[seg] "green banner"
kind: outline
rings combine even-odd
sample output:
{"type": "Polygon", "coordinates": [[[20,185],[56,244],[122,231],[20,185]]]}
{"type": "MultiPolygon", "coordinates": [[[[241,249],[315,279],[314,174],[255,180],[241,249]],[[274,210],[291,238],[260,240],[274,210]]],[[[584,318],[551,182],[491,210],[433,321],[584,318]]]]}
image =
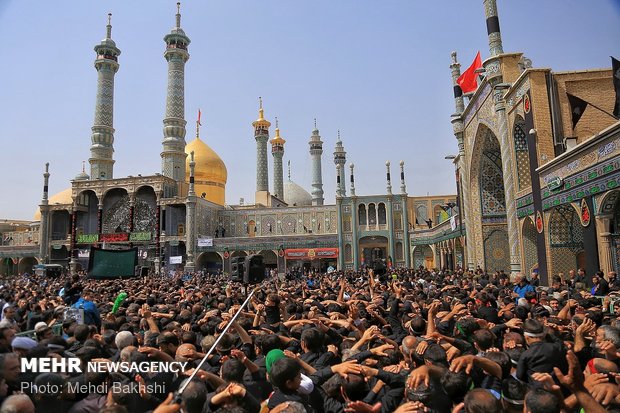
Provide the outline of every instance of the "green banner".
{"type": "Polygon", "coordinates": [[[151,232],[133,232],[131,233],[130,234],[129,241],[149,241],[151,240],[152,236],[151,232]]]}
{"type": "Polygon", "coordinates": [[[97,234],[81,234],[77,236],[77,243],[82,244],[86,244],[97,243],[99,240],[99,235],[97,234]]]}
{"type": "Polygon", "coordinates": [[[88,272],[91,277],[96,278],[108,278],[129,277],[135,275],[135,267],[137,263],[138,248],[122,250],[107,250],[91,247],[88,272]]]}

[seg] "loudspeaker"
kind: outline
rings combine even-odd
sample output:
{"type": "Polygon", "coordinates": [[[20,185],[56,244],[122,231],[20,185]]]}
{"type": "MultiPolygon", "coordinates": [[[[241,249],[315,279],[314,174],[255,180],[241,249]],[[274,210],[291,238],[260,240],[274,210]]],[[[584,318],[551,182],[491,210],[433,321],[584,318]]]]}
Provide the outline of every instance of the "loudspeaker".
{"type": "Polygon", "coordinates": [[[247,257],[246,270],[243,280],[245,284],[256,284],[260,283],[264,280],[265,276],[265,266],[263,262],[263,256],[256,254],[247,257]]]}
{"type": "Polygon", "coordinates": [[[244,281],[244,278],[247,266],[246,265],[246,261],[247,257],[242,256],[240,257],[232,257],[230,261],[231,261],[231,270],[230,274],[231,278],[231,281],[236,282],[240,282],[244,281]]]}

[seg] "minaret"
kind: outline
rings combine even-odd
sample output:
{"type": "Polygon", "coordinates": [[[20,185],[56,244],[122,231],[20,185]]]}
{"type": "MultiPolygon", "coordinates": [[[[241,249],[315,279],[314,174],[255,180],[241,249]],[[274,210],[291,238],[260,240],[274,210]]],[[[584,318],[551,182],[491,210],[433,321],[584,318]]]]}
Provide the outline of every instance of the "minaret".
{"type": "Polygon", "coordinates": [[[387,184],[386,191],[387,189],[387,194],[390,195],[392,194],[391,178],[390,167],[390,162],[388,161],[387,160],[385,164],[386,166],[386,176],[387,184]]]}
{"type": "Polygon", "coordinates": [[[503,48],[500,29],[496,0],[483,0],[484,4],[489,46],[491,57],[494,57],[503,53],[503,48]]]}
{"type": "Polygon", "coordinates": [[[338,138],[336,144],[335,150],[333,154],[334,156],[334,163],[336,164],[339,178],[340,186],[339,190],[340,196],[345,197],[346,194],[345,171],[344,166],[346,162],[346,152],[343,146],[340,135],[340,131],[338,131],[338,138]]]}
{"type": "Polygon", "coordinates": [[[314,121],[314,130],[312,131],[312,135],[309,142],[311,159],[312,171],[312,205],[324,205],[324,194],[322,180],[321,159],[323,151],[321,138],[316,125],[316,118],[314,121]]]}
{"type": "Polygon", "coordinates": [[[92,129],[91,142],[90,175],[91,179],[111,179],[113,175],[113,167],[114,163],[113,156],[113,144],[114,140],[113,115],[114,77],[119,68],[118,57],[121,52],[111,38],[111,14],[108,14],[108,22],[105,39],[95,46],[96,58],[94,65],[98,73],[97,90],[95,113],[92,129]]]}
{"type": "Polygon", "coordinates": [[[180,3],[177,3],[176,26],[164,38],[166,49],[164,56],[168,64],[168,82],[164,127],[163,149],[161,153],[162,163],[162,174],[180,182],[185,180],[185,171],[186,159],[185,146],[186,122],[184,118],[184,76],[185,64],[189,58],[189,54],[187,50],[190,40],[180,26],[181,20],[180,3]]]}
{"type": "Polygon", "coordinates": [[[400,188],[402,196],[407,194],[406,189],[405,179],[404,166],[404,162],[402,159],[399,164],[400,166],[400,177],[401,183],[400,188]]]}
{"type": "Polygon", "coordinates": [[[49,249],[49,204],[48,200],[49,186],[49,163],[45,163],[45,171],[43,175],[44,179],[43,195],[40,207],[41,216],[40,219],[40,230],[39,255],[43,263],[47,263],[48,259],[49,249]]]}
{"type": "Polygon", "coordinates": [[[458,78],[461,76],[460,65],[457,60],[457,52],[453,51],[451,54],[451,65],[450,65],[453,83],[454,95],[456,111],[456,114],[462,114],[464,110],[464,106],[463,93],[460,86],[457,82],[458,78]]]}
{"type": "Polygon", "coordinates": [[[350,191],[351,197],[355,197],[355,193],[354,174],[354,163],[351,163],[349,167],[350,167],[350,191]]]}
{"type": "Polygon", "coordinates": [[[195,172],[194,151],[190,152],[190,160],[189,164],[190,170],[188,194],[186,201],[186,235],[187,257],[184,271],[192,273],[195,269],[195,257],[196,235],[196,197],[194,179],[195,172]]]}
{"type": "Polygon", "coordinates": [[[254,134],[257,146],[256,148],[257,152],[256,166],[257,170],[256,177],[256,192],[269,192],[268,179],[268,168],[267,145],[269,138],[269,128],[272,124],[264,118],[264,113],[262,105],[262,98],[259,97],[259,118],[251,124],[254,128],[254,134]]]}
{"type": "Polygon", "coordinates": [[[270,142],[272,146],[272,151],[274,166],[274,196],[281,200],[284,200],[283,171],[283,167],[282,160],[284,153],[284,145],[286,141],[280,137],[280,131],[278,125],[278,120],[276,116],[276,123],[275,136],[270,142]]]}

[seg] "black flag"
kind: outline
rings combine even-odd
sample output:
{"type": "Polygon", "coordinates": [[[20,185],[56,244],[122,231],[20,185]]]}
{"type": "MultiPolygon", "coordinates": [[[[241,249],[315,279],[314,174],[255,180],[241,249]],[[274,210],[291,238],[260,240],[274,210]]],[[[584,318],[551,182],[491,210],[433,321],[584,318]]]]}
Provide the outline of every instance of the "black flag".
{"type": "Polygon", "coordinates": [[[587,107],[588,103],[580,98],[571,94],[567,93],[568,98],[571,110],[572,121],[573,129],[574,129],[576,125],[579,121],[587,107]]]}
{"type": "Polygon", "coordinates": [[[615,102],[613,114],[616,118],[620,118],[620,61],[611,56],[612,61],[612,65],[613,81],[615,92],[615,102]]]}

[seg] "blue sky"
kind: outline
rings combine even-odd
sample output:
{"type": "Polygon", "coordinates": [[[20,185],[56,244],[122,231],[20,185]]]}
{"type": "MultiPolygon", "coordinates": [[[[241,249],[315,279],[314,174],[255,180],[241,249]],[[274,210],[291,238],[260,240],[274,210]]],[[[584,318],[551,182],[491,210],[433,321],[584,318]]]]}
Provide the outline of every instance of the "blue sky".
{"type": "MultiPolygon", "coordinates": [[[[332,154],[339,128],[349,160],[356,164],[356,191],[358,195],[385,193],[385,160],[392,161],[394,177],[399,160],[405,160],[407,188],[410,195],[454,193],[453,165],[443,157],[458,151],[449,118],[454,111],[449,63],[451,50],[457,50],[463,71],[480,49],[483,60],[489,56],[482,0],[419,1],[415,0],[188,0],[182,3],[182,26],[191,40],[190,59],[186,66],[186,99],[187,141],[193,139],[197,110],[202,109],[202,138],[222,157],[228,168],[227,203],[237,204],[240,197],[253,201],[255,185],[255,144],[250,123],[257,117],[258,95],[263,97],[266,117],[273,122],[278,115],[282,137],[286,138],[285,161],[292,160],[292,179],[310,191],[310,161],[308,143],[315,116],[324,142],[323,173],[326,202],[335,202],[335,171],[332,154]]],[[[160,158],[167,75],[163,37],[174,26],[175,0],[124,0],[90,1],[0,0],[0,36],[3,40],[2,86],[0,109],[2,154],[0,165],[0,218],[30,219],[41,199],[43,164],[50,162],[50,193],[56,193],[66,188],[88,158],[96,92],[95,45],[104,37],[107,13],[112,12],[113,38],[122,52],[115,87],[115,177],[160,172],[160,158]]],[[[536,67],[550,67],[557,71],[610,67],[610,54],[620,58],[620,0],[497,0],[505,52],[524,52],[536,67]]]]}

